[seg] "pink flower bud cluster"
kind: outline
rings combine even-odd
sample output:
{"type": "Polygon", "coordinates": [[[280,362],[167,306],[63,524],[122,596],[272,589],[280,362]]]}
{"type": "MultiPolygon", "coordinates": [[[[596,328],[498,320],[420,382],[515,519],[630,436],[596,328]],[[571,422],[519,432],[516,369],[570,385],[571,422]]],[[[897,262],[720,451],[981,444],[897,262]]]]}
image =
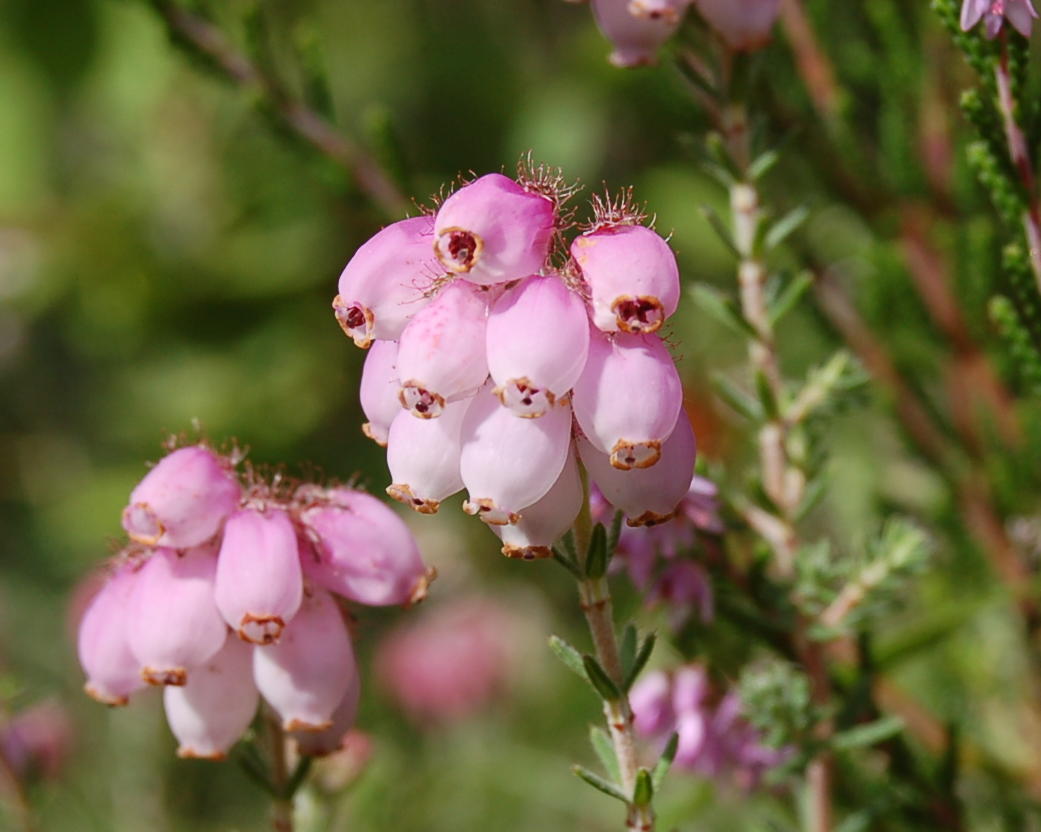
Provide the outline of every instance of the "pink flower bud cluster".
{"type": "Polygon", "coordinates": [[[383,229],[361,247],[343,270],[333,307],[342,328],[360,346],[370,346],[360,385],[366,435],[387,448],[391,496],[422,513],[435,513],[444,499],[466,488],[464,510],[489,524],[502,539],[504,555],[531,559],[550,555],[550,546],[571,526],[584,501],[578,464],[633,526],[658,524],[672,516],[689,487],[696,451],[693,430],[682,408],[682,388],[674,362],[658,331],[677,307],[680,295],[679,272],[673,251],[626,199],[594,201],[595,219],[570,242],[566,266],[552,265],[553,243],[562,241],[561,194],[548,179],[488,174],[460,188],[443,201],[435,216],[403,221],[383,229]]]}
{"type": "Polygon", "coordinates": [[[104,704],[121,705],[147,685],[163,687],[166,716],[184,757],[221,758],[250,725],[261,695],[296,737],[302,754],[334,750],[353,722],[359,694],[359,679],[344,613],[334,596],[367,605],[406,604],[423,597],[430,577],[411,534],[396,513],[371,495],[349,488],[285,482],[280,476],[267,483],[252,470],[240,477],[236,460],[201,444],[177,448],[160,460],[133,490],[122,523],[132,541],[110,565],[108,577],[82,615],[78,635],[79,658],[87,676],[86,691],[104,704]]]}
{"type": "Polygon", "coordinates": [[[644,675],[631,690],[630,697],[636,732],[663,745],[674,731],[679,737],[674,767],[708,778],[727,781],[747,789],[754,789],[767,771],[783,763],[792,754],[790,749],[775,749],[764,745],[758,731],[742,717],[742,703],[736,692],[731,691],[715,699],[706,669],[696,664],[681,667],[672,672],[656,671],[644,675]]]}
{"type": "MultiPolygon", "coordinates": [[[[666,522],[652,527],[623,527],[619,540],[614,564],[622,564],[634,584],[651,604],[660,603],[669,606],[671,626],[678,629],[694,614],[705,624],[714,620],[714,597],[710,580],[705,568],[690,556],[699,545],[710,549],[716,547],[716,538],[725,530],[719,514],[718,488],[709,479],[695,475],[673,518],[666,522]]],[[[590,506],[593,521],[609,525],[614,510],[598,489],[593,488],[590,495],[590,506]]]]}
{"type": "MultiPolygon", "coordinates": [[[[760,48],[769,41],[771,30],[780,10],[780,0],[591,0],[592,10],[598,26],[615,48],[609,57],[611,64],[621,67],[641,66],[656,63],[658,50],[676,33],[690,5],[694,5],[702,17],[718,34],[730,50],[748,51],[760,48]]],[[[1011,0],[1011,2],[1029,2],[1029,0],[1011,0]]]]}

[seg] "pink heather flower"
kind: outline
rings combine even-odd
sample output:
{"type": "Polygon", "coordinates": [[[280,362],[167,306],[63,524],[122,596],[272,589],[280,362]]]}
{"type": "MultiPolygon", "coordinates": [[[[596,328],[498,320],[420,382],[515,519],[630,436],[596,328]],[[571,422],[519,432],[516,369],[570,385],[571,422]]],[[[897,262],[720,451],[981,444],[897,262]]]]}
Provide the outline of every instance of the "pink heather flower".
{"type": "Polygon", "coordinates": [[[496,603],[471,598],[426,610],[416,618],[396,627],[379,645],[376,657],[376,672],[382,685],[400,705],[408,717],[419,726],[461,720],[494,701],[504,689],[511,674],[511,639],[518,623],[496,603]]]}
{"type": "Polygon", "coordinates": [[[730,48],[736,51],[750,51],[760,48],[769,42],[771,30],[780,12],[780,0],[694,0],[699,12],[709,25],[719,33],[730,48]]]}
{"type": "Polygon", "coordinates": [[[352,647],[343,617],[335,601],[326,591],[314,590],[304,601],[298,613],[288,624],[279,643],[253,648],[253,674],[257,687],[264,698],[280,716],[286,731],[321,731],[332,726],[334,712],[351,688],[360,685],[352,647]]]}
{"type": "Polygon", "coordinates": [[[221,649],[206,661],[193,669],[189,680],[183,687],[168,686],[164,691],[164,707],[170,729],[179,742],[178,757],[221,760],[249,726],[257,709],[259,697],[252,675],[252,647],[230,634],[221,649]]]}
{"type": "Polygon", "coordinates": [[[157,463],[131,493],[130,502],[123,513],[122,524],[131,539],[144,545],[183,548],[199,545],[215,535],[226,517],[237,508],[241,497],[241,489],[228,462],[205,446],[198,445],[174,450],[157,463]]]}
{"type": "Polygon", "coordinates": [[[78,653],[80,662],[87,676],[85,690],[91,697],[107,705],[125,705],[130,695],[145,686],[140,672],[141,664],[131,652],[128,639],[129,616],[128,611],[130,597],[133,591],[136,574],[133,566],[124,564],[115,571],[90,602],[80,622],[78,634],[78,653]]]}
{"type": "Polygon", "coordinates": [[[672,434],[662,445],[662,460],[652,468],[636,468],[627,471],[616,469],[606,455],[597,450],[586,438],[580,437],[577,443],[580,457],[591,479],[611,505],[624,513],[630,526],[656,525],[672,518],[689,487],[696,456],[696,443],[690,422],[683,413],[678,420],[672,434]]]}
{"type": "Polygon", "coordinates": [[[354,724],[356,718],[360,696],[360,685],[351,685],[333,713],[331,726],[319,731],[295,731],[290,734],[296,742],[298,753],[311,756],[325,756],[341,750],[348,733],[354,724]]]}
{"type": "Polygon", "coordinates": [[[223,618],[243,640],[258,644],[277,642],[285,625],[298,610],[302,597],[302,576],[296,531],[288,514],[280,509],[259,510],[251,508],[237,511],[227,520],[218,558],[215,585],[215,601],[223,618]]]}
{"type": "Polygon", "coordinates": [[[361,407],[368,421],[362,426],[363,433],[382,447],[386,447],[390,425],[396,416],[402,412],[399,396],[400,386],[396,367],[397,341],[375,341],[369,350],[364,363],[360,382],[359,393],[361,407]]]}
{"type": "Polygon", "coordinates": [[[432,253],[433,237],[433,222],[430,217],[422,216],[396,222],[382,229],[359,248],[340,275],[337,295],[333,302],[334,313],[342,329],[360,348],[367,348],[375,339],[397,340],[406,324],[426,303],[426,293],[435,279],[443,273],[432,253]]]}
{"type": "Polygon", "coordinates": [[[1030,0],[964,0],[961,13],[961,28],[967,31],[983,20],[987,37],[993,39],[1001,29],[1006,17],[1016,30],[1025,37],[1030,38],[1033,20],[1039,16],[1030,0]]]}
{"type": "Polygon", "coordinates": [[[433,418],[440,415],[446,403],[471,396],[488,376],[485,346],[488,299],[485,292],[464,281],[456,281],[448,286],[410,322],[401,335],[397,358],[397,368],[401,386],[400,403],[416,417],[433,418]]]}
{"type": "Polygon", "coordinates": [[[392,423],[388,434],[387,461],[392,483],[386,490],[389,496],[422,514],[432,514],[438,511],[441,501],[461,490],[463,483],[460,472],[461,436],[463,420],[472,400],[468,399],[445,405],[440,417],[436,419],[417,419],[399,407],[399,414],[392,423]]]}
{"type": "Polygon", "coordinates": [[[496,384],[495,393],[503,404],[519,416],[539,417],[569,391],[578,379],[586,362],[589,342],[589,329],[585,306],[580,297],[568,289],[557,275],[531,276],[501,296],[492,308],[488,319],[486,339],[488,367],[496,384]]]}
{"type": "Polygon", "coordinates": [[[142,678],[152,685],[185,685],[191,670],[209,660],[224,644],[227,629],[214,601],[214,584],[217,562],[213,547],[198,547],[181,553],[171,548],[159,548],[151,554],[137,573],[129,601],[128,638],[130,649],[140,664],[142,678]]]}
{"type": "Polygon", "coordinates": [[[555,205],[549,198],[527,191],[523,186],[500,174],[493,174],[483,176],[458,190],[446,199],[437,212],[434,231],[436,238],[434,250],[443,267],[450,272],[461,274],[472,283],[491,285],[522,278],[539,271],[546,261],[555,228],[555,205]]]}
{"type": "Polygon", "coordinates": [[[655,465],[662,456],[662,444],[673,431],[682,407],[682,386],[672,358],[659,337],[652,335],[633,335],[618,333],[610,337],[593,329],[587,363],[573,390],[573,405],[576,419],[592,446],[610,455],[610,464],[619,470],[642,469],[655,465]]]}
{"type": "Polygon", "coordinates": [[[571,253],[589,287],[595,325],[604,332],[653,333],[661,327],[665,319],[677,310],[680,292],[679,272],[675,256],[666,241],[651,229],[641,225],[622,225],[595,230],[579,236],[572,242],[571,253]]]}
{"type": "MultiPolygon", "coordinates": [[[[333,749],[321,760],[316,768],[312,782],[328,795],[342,794],[344,790],[361,776],[374,752],[374,744],[371,735],[356,729],[351,729],[340,740],[339,746],[333,749]]],[[[301,754],[312,754],[300,743],[304,733],[293,734],[298,740],[298,748],[301,754]]],[[[323,736],[326,732],[321,732],[310,736],[323,736]]],[[[307,748],[314,747],[312,742],[307,748]]]]}
{"type": "Polygon", "coordinates": [[[312,552],[303,554],[304,573],[325,588],[356,602],[372,606],[407,604],[423,597],[428,581],[426,568],[421,558],[415,539],[405,523],[391,508],[370,494],[345,488],[327,491],[328,503],[317,505],[304,511],[301,518],[314,544],[312,552]]]}
{"type": "Polygon", "coordinates": [[[527,560],[552,557],[552,547],[572,526],[581,509],[584,499],[584,493],[573,443],[569,450],[567,460],[557,480],[545,495],[532,505],[521,509],[520,518],[515,524],[491,527],[503,542],[502,554],[509,558],[519,558],[527,560]]]}
{"type": "Polygon", "coordinates": [[[676,560],[665,567],[654,583],[649,600],[666,603],[672,609],[672,625],[675,630],[686,621],[692,611],[696,611],[702,623],[711,623],[714,618],[714,597],[710,580],[702,566],[690,560],[676,560]]]}
{"type": "Polygon", "coordinates": [[[555,406],[538,419],[519,419],[508,409],[503,406],[486,386],[476,397],[465,414],[462,432],[463,442],[460,463],[461,476],[469,494],[463,510],[493,525],[517,523],[522,509],[537,502],[555,483],[567,459],[571,433],[571,407],[566,404],[555,406]]]}
{"type": "Polygon", "coordinates": [[[671,681],[668,674],[659,670],[644,674],[634,685],[629,694],[629,700],[634,719],[634,727],[639,734],[646,736],[666,734],[674,723],[675,715],[672,706],[671,681]]]}
{"type": "Polygon", "coordinates": [[[681,14],[679,8],[674,19],[667,15],[653,16],[642,14],[638,11],[644,4],[637,3],[637,14],[630,10],[631,0],[592,0],[592,8],[597,25],[615,48],[608,60],[617,67],[632,67],[656,63],[658,50],[675,32],[680,22],[681,14]]]}
{"type": "Polygon", "coordinates": [[[38,778],[57,779],[71,751],[74,727],[68,711],[57,700],[49,699],[34,704],[18,712],[0,727],[0,751],[16,776],[23,781],[38,778]]]}

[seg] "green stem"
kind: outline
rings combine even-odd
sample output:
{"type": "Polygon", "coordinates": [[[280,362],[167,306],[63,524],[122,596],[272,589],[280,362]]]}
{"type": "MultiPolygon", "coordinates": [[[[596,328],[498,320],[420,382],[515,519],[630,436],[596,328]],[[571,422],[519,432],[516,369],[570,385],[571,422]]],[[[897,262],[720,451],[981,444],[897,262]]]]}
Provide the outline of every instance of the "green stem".
{"type": "Polygon", "coordinates": [[[272,826],[276,832],[294,832],[294,809],[292,796],[287,794],[287,785],[289,781],[289,773],[286,752],[286,734],[277,715],[270,713],[266,719],[270,760],[271,782],[274,793],[272,804],[272,826]]]}

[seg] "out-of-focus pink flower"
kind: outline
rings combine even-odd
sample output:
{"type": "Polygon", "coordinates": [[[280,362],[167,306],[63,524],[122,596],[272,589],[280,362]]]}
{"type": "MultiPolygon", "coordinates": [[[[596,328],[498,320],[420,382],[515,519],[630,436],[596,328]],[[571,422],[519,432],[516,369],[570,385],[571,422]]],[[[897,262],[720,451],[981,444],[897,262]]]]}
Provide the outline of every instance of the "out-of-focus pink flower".
{"type": "Polygon", "coordinates": [[[4,758],[20,779],[57,779],[71,750],[73,737],[73,723],[66,709],[57,700],[49,699],[34,704],[18,712],[0,727],[0,746],[4,758]]]}
{"type": "Polygon", "coordinates": [[[185,548],[201,544],[216,534],[226,517],[239,506],[241,489],[230,464],[208,447],[197,445],[174,450],[157,463],[131,493],[129,505],[123,511],[123,526],[132,540],[143,545],[185,548]]]}
{"type": "Polygon", "coordinates": [[[679,739],[674,766],[701,776],[731,781],[746,789],[755,788],[765,772],[784,761],[791,753],[789,749],[773,749],[764,745],[759,734],[741,715],[741,703],[735,691],[728,692],[716,701],[705,669],[698,665],[686,665],[669,674],[659,671],[645,675],[633,688],[630,694],[636,732],[662,745],[675,730],[679,739]]]}
{"type": "Polygon", "coordinates": [[[472,599],[424,610],[418,617],[401,625],[389,634],[380,645],[376,657],[376,672],[383,687],[391,694],[411,720],[420,726],[463,719],[494,700],[504,687],[511,674],[511,639],[518,624],[503,608],[482,599],[472,599]]]}
{"type": "Polygon", "coordinates": [[[341,749],[348,733],[354,724],[356,718],[360,696],[360,685],[351,685],[332,714],[332,725],[320,731],[295,731],[290,734],[296,742],[298,752],[303,755],[316,756],[325,756],[341,749]]]}
{"type": "Polygon", "coordinates": [[[592,9],[597,25],[614,47],[609,59],[612,64],[621,67],[634,67],[656,63],[658,50],[674,34],[680,23],[687,4],[681,3],[666,4],[676,13],[668,15],[641,14],[641,10],[665,4],[627,0],[592,0],[592,9]]]}
{"type": "Polygon", "coordinates": [[[712,28],[718,32],[731,49],[739,51],[748,51],[760,48],[770,40],[770,32],[779,14],[780,8],[780,0],[695,0],[698,10],[712,28]]]}
{"type": "Polygon", "coordinates": [[[1033,22],[1038,16],[1031,0],[964,0],[961,12],[961,28],[967,31],[983,20],[987,38],[994,38],[1000,31],[1006,18],[1021,35],[1030,38],[1033,22]]]}
{"type": "MultiPolygon", "coordinates": [[[[315,769],[314,780],[319,787],[328,793],[338,793],[355,781],[362,774],[374,752],[374,744],[371,735],[357,729],[351,729],[340,741],[339,746],[318,760],[315,769]]],[[[301,753],[309,753],[302,750],[301,753]]]]}

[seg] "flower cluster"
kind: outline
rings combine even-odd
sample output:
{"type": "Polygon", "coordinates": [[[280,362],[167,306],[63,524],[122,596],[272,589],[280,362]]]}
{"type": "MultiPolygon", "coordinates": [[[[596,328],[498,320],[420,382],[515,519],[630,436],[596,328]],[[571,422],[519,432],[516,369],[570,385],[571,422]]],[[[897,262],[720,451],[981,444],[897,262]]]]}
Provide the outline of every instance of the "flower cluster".
{"type": "Polygon", "coordinates": [[[745,788],[754,788],[768,770],[783,763],[790,755],[790,749],[774,749],[765,745],[756,729],[742,717],[742,702],[732,690],[714,702],[710,682],[704,667],[688,664],[672,672],[656,671],[645,676],[633,688],[630,695],[636,732],[662,744],[675,732],[679,738],[673,766],[707,777],[730,780],[745,788]]]}
{"type": "Polygon", "coordinates": [[[673,36],[691,5],[695,5],[700,14],[731,50],[744,51],[758,49],[768,42],[771,29],[779,13],[780,0],[591,0],[592,10],[598,26],[615,47],[608,60],[616,66],[631,67],[655,63],[660,47],[673,36]]]}
{"type": "Polygon", "coordinates": [[[86,692],[103,703],[120,706],[145,685],[163,687],[167,719],[185,757],[220,759],[249,726],[262,695],[306,754],[335,749],[353,721],[359,693],[359,681],[350,636],[336,595],[366,605],[405,604],[423,597],[431,576],[406,525],[392,510],[371,495],[350,488],[286,482],[280,475],[267,482],[252,469],[239,477],[237,455],[223,455],[202,444],[173,449],[137,484],[123,513],[123,526],[132,541],[109,565],[108,577],[84,612],[78,634],[79,658],[87,676],[86,692]]]}
{"type": "Polygon", "coordinates": [[[680,301],[679,273],[669,243],[647,226],[628,198],[594,200],[594,218],[571,242],[563,265],[552,265],[554,241],[563,249],[561,206],[568,195],[550,174],[523,170],[518,182],[499,174],[485,175],[453,192],[433,215],[404,220],[383,229],[361,247],[343,270],[333,308],[342,328],[359,346],[370,347],[361,379],[361,405],[368,419],[364,433],[387,448],[391,496],[422,513],[435,513],[444,499],[466,488],[464,510],[488,523],[500,535],[507,557],[548,557],[551,545],[571,526],[583,503],[579,460],[609,502],[627,515],[630,526],[652,525],[670,518],[689,487],[695,456],[694,433],[682,407],[682,386],[672,358],[658,331],[680,301]]]}
{"type": "MultiPolygon", "coordinates": [[[[623,565],[633,583],[651,604],[662,603],[670,609],[670,624],[677,630],[696,612],[701,622],[708,623],[714,619],[714,598],[709,576],[701,564],[687,556],[697,545],[714,546],[717,537],[723,533],[724,527],[719,512],[718,490],[715,484],[703,477],[695,475],[673,518],[664,523],[650,527],[623,527],[617,546],[615,563],[623,565]]],[[[590,495],[592,520],[608,525],[610,521],[612,509],[598,489],[592,488],[590,495]]]]}
{"type": "Polygon", "coordinates": [[[1019,33],[1025,37],[1030,38],[1033,22],[1038,16],[1031,0],[963,0],[960,23],[963,30],[967,31],[983,20],[986,36],[992,39],[1000,32],[1006,18],[1019,33]]]}

